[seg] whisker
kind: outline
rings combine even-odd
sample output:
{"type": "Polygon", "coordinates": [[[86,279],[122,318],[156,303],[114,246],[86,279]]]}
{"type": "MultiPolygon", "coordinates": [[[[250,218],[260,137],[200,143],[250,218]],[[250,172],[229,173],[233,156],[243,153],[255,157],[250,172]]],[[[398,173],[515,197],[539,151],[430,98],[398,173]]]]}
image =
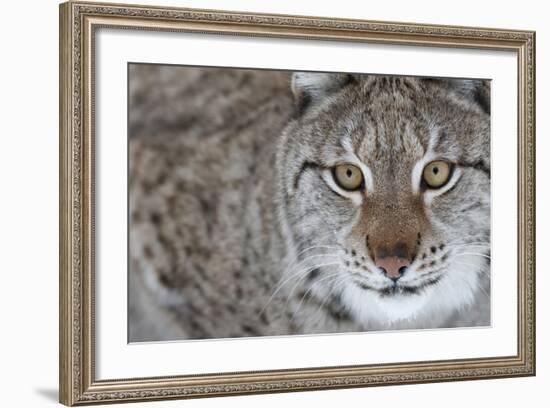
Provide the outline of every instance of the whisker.
{"type": "Polygon", "coordinates": [[[325,298],[320,305],[316,311],[315,314],[319,313],[330,298],[335,291],[336,288],[341,287],[346,283],[348,282],[348,277],[345,275],[343,275],[340,280],[336,280],[331,289],[325,297],[325,298]]]}
{"type": "Polygon", "coordinates": [[[470,263],[468,263],[460,261],[454,261],[453,263],[460,265],[471,267],[471,268],[476,270],[476,272],[483,274],[484,274],[490,277],[490,270],[488,270],[482,266],[470,263]]]}
{"type": "Polygon", "coordinates": [[[309,256],[305,258],[300,261],[288,266],[283,272],[282,271],[281,277],[277,283],[278,284],[284,280],[286,280],[288,276],[288,272],[292,269],[296,268],[303,264],[307,264],[309,262],[313,259],[325,257],[331,257],[336,258],[339,256],[335,254],[326,253],[322,253],[324,254],[317,254],[309,256]]]}
{"type": "Polygon", "coordinates": [[[491,256],[486,254],[480,253],[462,252],[460,252],[456,254],[455,253],[455,257],[466,256],[476,256],[483,257],[489,259],[491,259],[491,256]]]}
{"type": "Polygon", "coordinates": [[[405,283],[410,284],[416,283],[420,281],[422,281],[428,278],[433,278],[435,274],[436,276],[434,277],[438,278],[443,275],[443,272],[442,272],[445,268],[449,266],[450,265],[446,265],[446,266],[441,267],[425,272],[424,271],[421,275],[414,279],[405,283]]]}
{"type": "MultiPolygon", "coordinates": [[[[483,287],[481,283],[482,282],[477,282],[476,285],[476,289],[480,290],[482,294],[483,294],[489,299],[490,299],[490,295],[487,292],[483,287]]],[[[458,275],[462,280],[468,283],[469,283],[463,275],[458,275]]],[[[464,264],[467,266],[470,266],[466,264],[464,264]]]]}
{"type": "Polygon", "coordinates": [[[475,241],[465,242],[461,240],[456,240],[458,241],[453,241],[446,244],[448,246],[458,244],[462,244],[466,245],[473,244],[485,244],[490,245],[491,243],[491,241],[475,241]]]}
{"type": "Polygon", "coordinates": [[[330,262],[332,263],[315,264],[310,266],[303,269],[298,270],[297,272],[292,274],[283,281],[284,282],[279,283],[273,293],[271,294],[263,308],[260,310],[259,314],[262,314],[274,298],[279,291],[288,283],[293,279],[300,279],[308,273],[313,270],[320,267],[337,264],[340,262],[330,262]]]}
{"type": "Polygon", "coordinates": [[[287,269],[298,261],[300,260],[301,255],[302,255],[307,252],[319,249],[338,249],[339,247],[340,246],[326,245],[315,245],[304,249],[297,254],[295,256],[293,259],[287,262],[287,266],[285,268],[287,269]]]}
{"type": "Polygon", "coordinates": [[[467,266],[478,269],[482,268],[484,267],[478,264],[471,263],[460,261],[453,261],[453,264],[455,264],[467,266]]]}
{"type": "MultiPolygon", "coordinates": [[[[287,296],[285,304],[283,310],[286,310],[294,292],[301,283],[306,279],[307,275],[308,274],[305,274],[299,278],[291,289],[287,296]]],[[[329,263],[320,265],[317,267],[329,266],[338,265],[341,263],[337,262],[333,262],[335,263],[329,263]]],[[[319,281],[317,281],[312,284],[312,286],[316,284],[319,281]]]]}
{"type": "Polygon", "coordinates": [[[339,271],[324,277],[324,278],[317,281],[308,288],[301,298],[299,303],[298,306],[294,312],[292,317],[291,320],[294,320],[297,314],[300,310],[302,306],[303,302],[308,294],[314,287],[316,285],[320,283],[329,279],[337,280],[340,274],[340,271],[339,271]]]}
{"type": "Polygon", "coordinates": [[[488,244],[449,244],[448,243],[447,248],[490,248],[490,245],[488,244]]]}

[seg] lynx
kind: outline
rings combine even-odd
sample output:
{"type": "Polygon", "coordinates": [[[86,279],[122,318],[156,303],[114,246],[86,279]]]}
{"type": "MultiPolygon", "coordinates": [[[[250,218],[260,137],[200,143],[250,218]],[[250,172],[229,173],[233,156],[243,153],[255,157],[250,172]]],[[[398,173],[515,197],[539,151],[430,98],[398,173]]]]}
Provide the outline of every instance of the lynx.
{"type": "Polygon", "coordinates": [[[131,341],[172,340],[474,326],[490,325],[490,81],[303,72],[292,73],[260,70],[159,66],[132,64],[129,72],[129,235],[130,253],[129,288],[129,337],[131,341]]]}

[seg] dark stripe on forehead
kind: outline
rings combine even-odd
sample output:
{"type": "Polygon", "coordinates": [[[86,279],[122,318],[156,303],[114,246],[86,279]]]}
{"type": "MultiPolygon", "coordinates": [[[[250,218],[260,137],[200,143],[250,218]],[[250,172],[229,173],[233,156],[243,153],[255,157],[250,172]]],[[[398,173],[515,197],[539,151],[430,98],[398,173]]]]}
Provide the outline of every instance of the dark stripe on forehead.
{"type": "Polygon", "coordinates": [[[436,138],[433,145],[433,150],[436,151],[441,147],[441,145],[449,141],[449,136],[448,132],[444,129],[440,129],[437,133],[436,138]]]}
{"type": "Polygon", "coordinates": [[[374,158],[386,148],[386,153],[396,152],[400,146],[410,146],[416,143],[424,152],[428,150],[429,136],[426,130],[429,126],[426,116],[416,105],[415,100],[423,95],[423,85],[416,79],[411,78],[379,77],[374,76],[364,80],[360,104],[356,104],[346,113],[347,119],[353,124],[348,127],[355,153],[360,151],[369,152],[374,158]],[[391,102],[392,98],[397,95],[401,96],[405,101],[396,104],[391,102]],[[382,106],[374,107],[369,103],[373,101],[382,102],[382,106]],[[368,147],[363,146],[367,140],[371,141],[368,147]],[[380,100],[376,99],[383,93],[380,100]]]}
{"type": "Polygon", "coordinates": [[[411,120],[410,123],[417,126],[412,126],[410,129],[413,133],[416,138],[416,141],[419,143],[423,150],[423,153],[427,152],[429,147],[430,141],[430,126],[424,114],[415,106],[413,106],[413,111],[412,115],[417,121],[411,120]]]}

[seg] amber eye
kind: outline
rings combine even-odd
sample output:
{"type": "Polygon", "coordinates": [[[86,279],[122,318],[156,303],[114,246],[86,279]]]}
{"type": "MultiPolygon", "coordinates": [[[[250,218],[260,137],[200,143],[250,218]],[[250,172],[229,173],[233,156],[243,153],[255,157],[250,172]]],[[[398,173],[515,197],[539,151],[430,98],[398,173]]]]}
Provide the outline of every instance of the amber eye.
{"type": "Polygon", "coordinates": [[[342,164],[336,166],[333,170],[333,174],[335,181],[342,189],[350,191],[358,190],[362,186],[363,182],[363,175],[361,171],[357,166],[350,164],[342,164]]]}
{"type": "Polygon", "coordinates": [[[423,179],[426,184],[429,188],[439,188],[445,185],[449,181],[451,172],[451,166],[447,161],[440,160],[430,162],[426,165],[423,171],[423,179]]]}

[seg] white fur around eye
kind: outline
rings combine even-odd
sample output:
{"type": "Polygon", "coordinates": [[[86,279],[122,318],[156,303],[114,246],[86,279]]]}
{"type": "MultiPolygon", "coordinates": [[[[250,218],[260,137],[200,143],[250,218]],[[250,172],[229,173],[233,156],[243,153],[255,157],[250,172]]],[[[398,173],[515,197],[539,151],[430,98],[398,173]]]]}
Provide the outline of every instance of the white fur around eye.
{"type": "Polygon", "coordinates": [[[457,183],[461,176],[461,169],[455,166],[453,173],[450,180],[441,188],[437,189],[429,189],[424,192],[424,201],[426,204],[430,204],[434,198],[444,193],[449,190],[457,183]]]}
{"type": "Polygon", "coordinates": [[[368,192],[372,193],[374,189],[373,177],[369,167],[364,164],[357,156],[354,151],[352,143],[350,138],[348,136],[342,140],[342,146],[347,152],[343,160],[360,168],[363,174],[364,183],[367,191],[368,192]]]}
{"type": "Polygon", "coordinates": [[[361,170],[357,166],[345,163],[347,164],[338,165],[333,168],[333,176],[338,185],[346,190],[350,191],[354,191],[359,189],[363,186],[364,182],[364,178],[361,170]]]}
{"type": "Polygon", "coordinates": [[[435,154],[428,152],[423,158],[416,163],[412,171],[411,177],[411,181],[412,191],[417,194],[420,192],[420,187],[422,179],[423,172],[426,165],[431,162],[435,160],[436,158],[435,154]]]}
{"type": "MultiPolygon", "coordinates": [[[[429,150],[424,156],[424,157],[417,162],[414,167],[411,174],[411,181],[412,191],[416,194],[420,194],[422,178],[425,166],[432,162],[432,161],[443,160],[440,156],[429,150]]],[[[425,205],[429,205],[434,198],[444,193],[453,187],[457,183],[461,176],[461,169],[456,165],[450,180],[442,187],[438,189],[428,189],[423,193],[425,205]]]]}
{"type": "Polygon", "coordinates": [[[341,188],[335,181],[331,170],[325,169],[322,173],[322,177],[325,182],[329,187],[340,195],[344,197],[348,198],[352,201],[354,205],[358,206],[362,204],[363,200],[363,194],[361,190],[353,191],[348,191],[341,188]]]}
{"type": "Polygon", "coordinates": [[[448,162],[440,160],[431,162],[426,165],[423,172],[423,179],[426,184],[431,188],[442,188],[449,180],[451,173],[452,167],[448,162]]]}

